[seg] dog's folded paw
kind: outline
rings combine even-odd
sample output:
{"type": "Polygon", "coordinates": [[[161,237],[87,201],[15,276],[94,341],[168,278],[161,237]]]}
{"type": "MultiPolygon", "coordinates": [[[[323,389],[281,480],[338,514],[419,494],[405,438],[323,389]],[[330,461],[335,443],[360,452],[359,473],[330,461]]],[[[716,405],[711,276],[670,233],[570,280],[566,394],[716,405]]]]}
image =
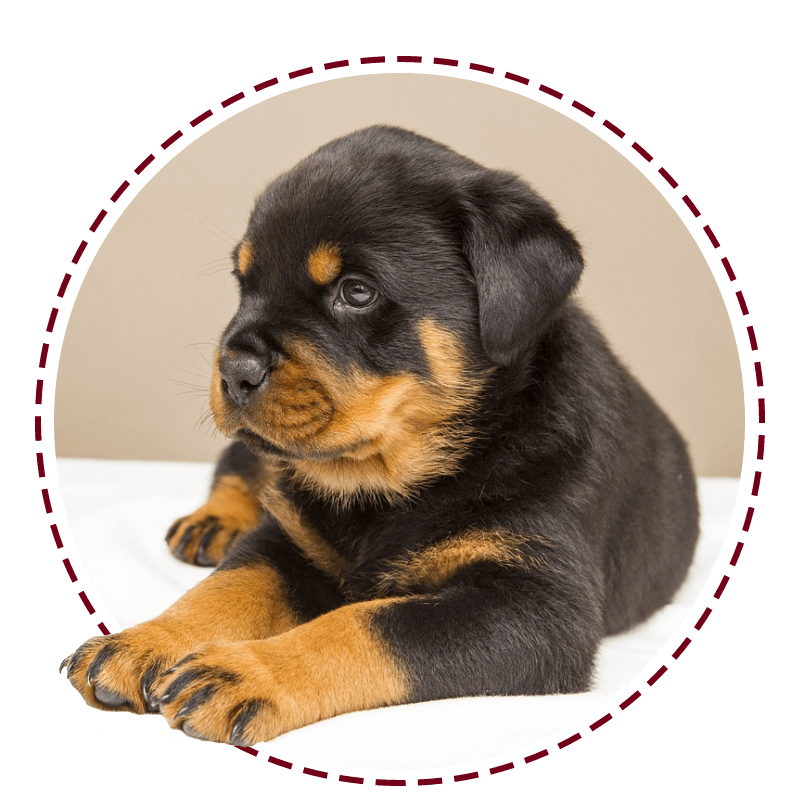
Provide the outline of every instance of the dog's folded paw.
{"type": "Polygon", "coordinates": [[[243,532],[240,522],[237,518],[210,512],[203,506],[192,514],[177,520],[170,528],[166,537],[166,541],[173,555],[181,561],[202,566],[216,566],[222,561],[229,548],[243,532]]]}

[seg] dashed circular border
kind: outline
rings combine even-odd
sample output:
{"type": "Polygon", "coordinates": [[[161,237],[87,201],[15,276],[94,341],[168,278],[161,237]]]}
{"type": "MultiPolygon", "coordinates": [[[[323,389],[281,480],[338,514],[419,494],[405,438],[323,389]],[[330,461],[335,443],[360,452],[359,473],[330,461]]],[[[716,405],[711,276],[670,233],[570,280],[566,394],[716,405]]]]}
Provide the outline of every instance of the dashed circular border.
{"type": "Polygon", "coordinates": [[[216,103],[175,130],[119,183],[82,234],[79,230],[63,269],[55,268],[48,276],[49,288],[44,289],[46,307],[35,387],[34,435],[36,468],[45,525],[52,540],[56,562],[60,559],[63,583],[52,588],[59,593],[67,588],[71,603],[76,598],[101,634],[119,629],[84,569],[61,505],[52,446],[52,408],[57,356],[51,356],[51,348],[57,350],[80,283],[101,240],[134,194],[177,152],[211,127],[225,120],[229,115],[277,94],[330,78],[379,72],[412,72],[466,78],[516,92],[558,110],[604,139],[643,173],[683,219],[707,259],[729,311],[739,346],[747,399],[747,436],[739,498],[721,555],[694,608],[656,658],[616,696],[564,730],[513,753],[455,767],[420,770],[382,770],[351,768],[317,762],[264,745],[237,749],[278,770],[334,783],[382,786],[421,786],[463,783],[524,769],[588,738],[609,723],[625,716],[625,711],[651,692],[653,686],[674,668],[718,608],[742,555],[745,541],[753,526],[763,476],[765,408],[764,374],[752,312],[729,255],[710,222],[661,159],[612,120],[604,117],[587,98],[572,98],[562,90],[496,67],[456,59],[415,56],[372,56],[354,60],[346,59],[303,67],[256,83],[216,103]]]}

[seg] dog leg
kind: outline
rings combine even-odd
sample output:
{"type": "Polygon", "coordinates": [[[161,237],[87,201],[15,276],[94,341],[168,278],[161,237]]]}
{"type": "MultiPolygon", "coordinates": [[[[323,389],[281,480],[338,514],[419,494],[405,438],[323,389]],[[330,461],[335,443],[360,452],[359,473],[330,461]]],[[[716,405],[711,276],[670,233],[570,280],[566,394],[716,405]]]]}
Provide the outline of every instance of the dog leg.
{"type": "Polygon", "coordinates": [[[273,478],[273,473],[265,468],[260,459],[238,442],[227,447],[217,464],[209,497],[205,504],[192,513],[177,520],[169,529],[166,540],[172,554],[180,560],[203,566],[216,566],[221,562],[230,548],[243,534],[257,526],[262,516],[263,510],[258,498],[266,482],[273,478]]]}

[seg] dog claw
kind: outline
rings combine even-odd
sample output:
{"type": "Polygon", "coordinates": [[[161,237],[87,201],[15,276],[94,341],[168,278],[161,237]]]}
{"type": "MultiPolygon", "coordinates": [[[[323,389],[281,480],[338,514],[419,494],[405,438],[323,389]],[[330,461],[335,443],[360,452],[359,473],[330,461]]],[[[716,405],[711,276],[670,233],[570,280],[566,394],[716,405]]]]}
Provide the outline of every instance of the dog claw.
{"type": "Polygon", "coordinates": [[[63,668],[67,665],[71,658],[71,654],[65,658],[61,663],[59,667],[59,674],[62,672],[63,668]]]}
{"type": "Polygon", "coordinates": [[[94,693],[97,701],[107,706],[114,707],[118,707],[129,704],[128,699],[119,693],[107,689],[97,684],[94,688],[94,693]]]}

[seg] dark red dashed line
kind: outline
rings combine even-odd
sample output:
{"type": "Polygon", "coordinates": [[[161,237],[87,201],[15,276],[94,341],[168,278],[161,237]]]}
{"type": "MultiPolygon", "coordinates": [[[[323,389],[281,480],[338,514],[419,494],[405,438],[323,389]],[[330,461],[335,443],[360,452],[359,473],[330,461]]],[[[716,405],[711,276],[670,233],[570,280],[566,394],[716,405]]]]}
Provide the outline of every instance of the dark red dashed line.
{"type": "Polygon", "coordinates": [[[549,95],[557,99],[561,100],[563,97],[563,93],[553,89],[543,84],[539,85],[539,91],[549,95]]]}
{"type": "Polygon", "coordinates": [[[41,416],[35,416],[35,431],[34,429],[35,440],[37,442],[41,441],[42,436],[41,429],[41,416]]]}
{"type": "Polygon", "coordinates": [[[758,407],[759,423],[765,423],[765,398],[758,398],[758,407]]]}
{"type": "Polygon", "coordinates": [[[81,601],[88,612],[90,617],[94,612],[94,607],[86,592],[81,591],[77,593],[79,598],[80,596],[81,601]]]}
{"type": "Polygon", "coordinates": [[[35,400],[35,404],[39,405],[42,403],[43,385],[43,381],[37,379],[35,400]]]}
{"type": "Polygon", "coordinates": [[[52,333],[56,325],[56,317],[58,317],[58,309],[54,306],[50,311],[50,315],[47,320],[47,325],[44,326],[45,331],[48,333],[52,333]]]}
{"type": "Polygon", "coordinates": [[[71,564],[69,559],[64,559],[63,563],[66,570],[69,578],[72,583],[77,582],[77,577],[71,564]]]}
{"type": "Polygon", "coordinates": [[[612,123],[608,120],[603,121],[603,126],[607,128],[617,136],[624,139],[625,133],[621,129],[612,123]]]}
{"type": "Polygon", "coordinates": [[[739,542],[736,547],[732,558],[730,562],[730,565],[735,567],[737,564],[740,556],[743,549],[743,543],[739,542]]]}
{"type": "Polygon", "coordinates": [[[385,63],[385,57],[381,56],[376,56],[372,57],[363,57],[359,60],[361,64],[368,64],[385,63]]]}
{"type": "Polygon", "coordinates": [[[524,78],[520,75],[516,75],[512,72],[507,72],[503,77],[515,83],[520,83],[524,86],[527,86],[530,82],[530,78],[524,78]]]}
{"type": "Polygon", "coordinates": [[[274,86],[278,85],[278,78],[270,78],[269,80],[262,83],[257,83],[252,89],[257,92],[262,92],[266,89],[270,89],[274,86]]]}
{"type": "Polygon", "coordinates": [[[658,172],[667,182],[672,188],[676,188],[679,184],[674,179],[664,168],[659,168],[658,172]]]}
{"type": "Polygon", "coordinates": [[[637,700],[642,694],[637,690],[621,703],[620,704],[620,709],[624,710],[637,700]]]}
{"type": "Polygon", "coordinates": [[[164,140],[161,144],[161,150],[167,150],[180,139],[183,139],[183,131],[176,131],[169,138],[164,140]]]}
{"type": "Polygon", "coordinates": [[[758,350],[757,340],[755,335],[753,326],[748,326],[747,331],[751,348],[754,351],[758,350]]]}
{"type": "Polygon", "coordinates": [[[747,510],[745,519],[742,530],[745,532],[749,532],[754,512],[754,508],[750,506],[747,510]]]}
{"type": "Polygon", "coordinates": [[[116,203],[123,194],[128,191],[130,187],[130,183],[128,181],[124,181],[119,185],[119,189],[111,195],[111,202],[116,203]]]}
{"type": "Polygon", "coordinates": [[[398,56],[396,60],[400,63],[421,63],[423,59],[419,56],[398,56]]]}
{"type": "Polygon", "coordinates": [[[687,636],[672,655],[673,658],[677,660],[682,654],[691,642],[691,640],[687,636]]]}
{"type": "Polygon", "coordinates": [[[737,291],[736,295],[741,311],[743,315],[748,315],[749,313],[745,300],[741,291],[737,291]]]}
{"type": "Polygon", "coordinates": [[[104,636],[106,636],[110,634],[109,630],[106,625],[102,622],[98,624],[98,628],[104,636]]]}
{"type": "Polygon", "coordinates": [[[763,460],[764,456],[765,439],[765,435],[759,435],[758,439],[757,448],[757,460],[763,460]]]}
{"type": "Polygon", "coordinates": [[[662,665],[647,681],[648,685],[652,686],[665,674],[667,670],[666,666],[662,665]]]}
{"type": "MultiPolygon", "coordinates": [[[[63,298],[71,278],[71,274],[67,273],[62,280],[60,287],[57,293],[58,298],[63,298]]],[[[79,248],[80,253],[82,253],[84,249],[79,248]]],[[[80,256],[77,252],[75,257],[79,258],[80,256]]],[[[78,262],[73,259],[73,264],[78,262]]]]}
{"type": "Polygon", "coordinates": [[[134,170],[137,175],[139,175],[155,160],[155,156],[153,154],[149,154],[134,170]]]}
{"type": "Polygon", "coordinates": [[[692,201],[689,195],[685,194],[681,199],[686,207],[691,212],[693,217],[696,219],[700,216],[700,210],[692,201]]]}
{"type": "Polygon", "coordinates": [[[572,100],[572,107],[588,117],[594,118],[595,112],[588,106],[586,106],[582,103],[580,103],[576,100],[572,100]]]}
{"type": "Polygon", "coordinates": [[[189,119],[189,123],[194,129],[199,125],[201,125],[208,119],[213,116],[214,116],[214,112],[210,109],[207,109],[201,114],[193,119],[189,119]]]}
{"type": "Polygon", "coordinates": [[[56,524],[52,524],[50,527],[56,547],[59,549],[63,548],[63,543],[61,537],[56,524]]]}
{"type": "Polygon", "coordinates": [[[708,241],[711,242],[711,246],[716,250],[721,246],[717,238],[712,230],[710,225],[703,225],[703,231],[708,238],[708,241]]]}
{"type": "Polygon", "coordinates": [[[699,631],[703,626],[707,620],[713,610],[707,607],[698,620],[694,625],[695,629],[699,631]]]}
{"type": "MultiPolygon", "coordinates": [[[[396,779],[377,779],[376,785],[405,786],[407,781],[396,779]]],[[[607,119],[602,125],[619,137],[624,139],[625,133],[607,119]]],[[[541,83],[538,90],[560,100],[563,94],[541,83]]],[[[649,163],[653,157],[635,141],[631,147],[649,163]]],[[[165,150],[184,135],[178,130],[160,146],[165,150]]],[[[470,62],[470,69],[494,75],[494,68],[470,62]]],[[[363,784],[365,779],[353,776],[339,775],[339,782],[363,784]]],[[[277,77],[253,86],[257,92],[278,84],[277,77]]],[[[224,109],[245,97],[244,92],[240,92],[221,103],[224,109]]],[[[90,227],[91,232],[95,233],[107,213],[103,208],[90,227]]],[[[591,118],[596,112],[574,100],[572,106],[591,118]]],[[[475,779],[480,775],[477,771],[454,776],[456,782],[475,779]]],[[[581,734],[577,733],[557,744],[560,749],[580,740],[581,734]]],[[[515,768],[513,762],[490,768],[491,775],[515,768]]],[[[329,773],[306,767],[302,773],[327,779],[329,773]]],[[[397,56],[399,63],[421,63],[422,58],[417,56],[397,56]]],[[[662,168],[658,171],[673,189],[679,185],[666,170],[662,168]]],[[[594,731],[612,719],[610,712],[591,725],[590,729],[594,731]]],[[[547,749],[525,757],[526,765],[549,754],[547,749]]],[[[349,66],[348,60],[324,63],[325,70],[349,66]]],[[[190,122],[193,128],[213,115],[210,109],[190,122]]],[[[434,64],[457,67],[459,62],[453,59],[435,58],[434,64]]],[[[700,217],[700,212],[687,195],[682,199],[695,217],[700,217]]],[[[505,77],[528,86],[529,79],[506,71],[505,77]]],[[[82,240],[72,260],[77,265],[88,243],[82,240]]],[[[78,594],[90,615],[96,611],[83,591],[78,594]]],[[[361,57],[361,64],[385,63],[385,57],[361,57]]],[[[289,73],[290,79],[313,73],[313,66],[289,73]]],[[[292,763],[270,756],[268,761],[287,769],[292,769],[292,763]]],[[[442,777],[417,780],[419,786],[441,784],[442,777]]],[[[155,159],[151,153],[135,170],[137,176],[155,159]]],[[[64,547],[56,525],[50,525],[57,548],[64,547]]],[[[652,686],[668,669],[663,665],[647,682],[652,686]]],[[[63,297],[72,275],[66,273],[57,296],[63,297]]],[[[623,710],[642,695],[637,691],[619,705],[623,710]]],[[[110,199],[115,203],[130,184],[126,180],[110,199]]],[[[672,655],[676,660],[692,640],[687,637],[672,655]]],[[[714,596],[719,600],[730,578],[724,576],[714,596]]],[[[719,248],[719,243],[708,225],[704,230],[714,248],[719,248]]],[[[707,608],[694,627],[699,631],[710,614],[712,609],[707,608]]],[[[63,562],[72,583],[78,580],[68,559],[63,562]]],[[[42,494],[47,514],[52,512],[48,490],[44,489],[42,494]]],[[[48,332],[52,332],[58,310],[53,307],[47,327],[48,332]]],[[[736,280],[727,258],[723,258],[722,263],[730,280],[736,280]]],[[[758,350],[753,327],[747,328],[752,350],[758,350]]],[[[758,495],[761,473],[755,472],[752,494],[758,495]]],[[[763,386],[760,361],[755,363],[757,386],[763,386]]],[[[739,542],[730,563],[735,567],[743,547],[739,542]]],[[[36,416],[35,439],[41,441],[41,417],[36,416]]],[[[40,477],[44,477],[43,455],[39,453],[36,458],[40,477]]],[[[749,314],[741,292],[736,292],[743,315],[749,314]]],[[[45,342],[40,359],[40,368],[45,368],[48,348],[45,342]]],[[[743,530],[749,530],[754,508],[749,508],[743,530]]],[[[36,403],[41,404],[42,381],[37,381],[36,403]]],[[[759,400],[759,421],[764,422],[764,398],[759,400]]],[[[758,458],[763,458],[764,437],[759,435],[758,458]]],[[[238,747],[254,756],[259,753],[253,748],[238,747]]],[[[105,636],[109,631],[102,622],[97,626],[105,636]]]]}
{"type": "Polygon", "coordinates": [[[36,456],[37,466],[37,470],[39,478],[45,478],[45,471],[43,457],[43,453],[37,453],[36,456]]]}
{"type": "Polygon", "coordinates": [[[728,280],[732,283],[736,280],[736,276],[733,272],[733,268],[726,255],[722,260],[722,265],[728,277],[728,280]]]}
{"type": "Polygon", "coordinates": [[[235,103],[245,98],[244,91],[241,91],[236,94],[228,98],[221,102],[222,108],[226,108],[235,103]]]}
{"type": "Polygon", "coordinates": [[[634,142],[631,148],[635,151],[645,159],[648,163],[652,161],[653,157],[640,145],[636,142],[634,142]]]}
{"type": "Polygon", "coordinates": [[[258,756],[258,751],[252,747],[240,746],[235,746],[240,750],[250,755],[254,756],[258,756]]]}
{"type": "Polygon", "coordinates": [[[79,261],[88,244],[86,241],[81,241],[81,242],[76,251],[72,259],[72,264],[77,264],[79,261]]]}
{"type": "Polygon", "coordinates": [[[576,733],[557,744],[560,750],[576,742],[582,738],[580,733],[576,733]]]}
{"type": "Polygon", "coordinates": [[[609,712],[602,717],[590,725],[590,730],[595,731],[604,725],[613,718],[609,712]]]}
{"type": "Polygon", "coordinates": [[[90,232],[95,233],[107,214],[106,210],[102,209],[97,216],[90,227],[90,232]]]}
{"type": "Polygon", "coordinates": [[[44,369],[46,365],[47,358],[49,347],[48,343],[43,343],[40,354],[39,367],[40,369],[44,369]]]}
{"type": "Polygon", "coordinates": [[[751,493],[752,496],[758,496],[760,485],[762,473],[760,471],[756,471],[754,477],[751,493]]]}
{"type": "Polygon", "coordinates": [[[713,596],[715,599],[719,600],[727,585],[729,581],[729,578],[726,574],[721,580],[719,585],[713,596]]]}
{"type": "Polygon", "coordinates": [[[525,763],[528,764],[538,760],[548,755],[549,753],[548,749],[544,749],[524,758],[525,763]]]}

